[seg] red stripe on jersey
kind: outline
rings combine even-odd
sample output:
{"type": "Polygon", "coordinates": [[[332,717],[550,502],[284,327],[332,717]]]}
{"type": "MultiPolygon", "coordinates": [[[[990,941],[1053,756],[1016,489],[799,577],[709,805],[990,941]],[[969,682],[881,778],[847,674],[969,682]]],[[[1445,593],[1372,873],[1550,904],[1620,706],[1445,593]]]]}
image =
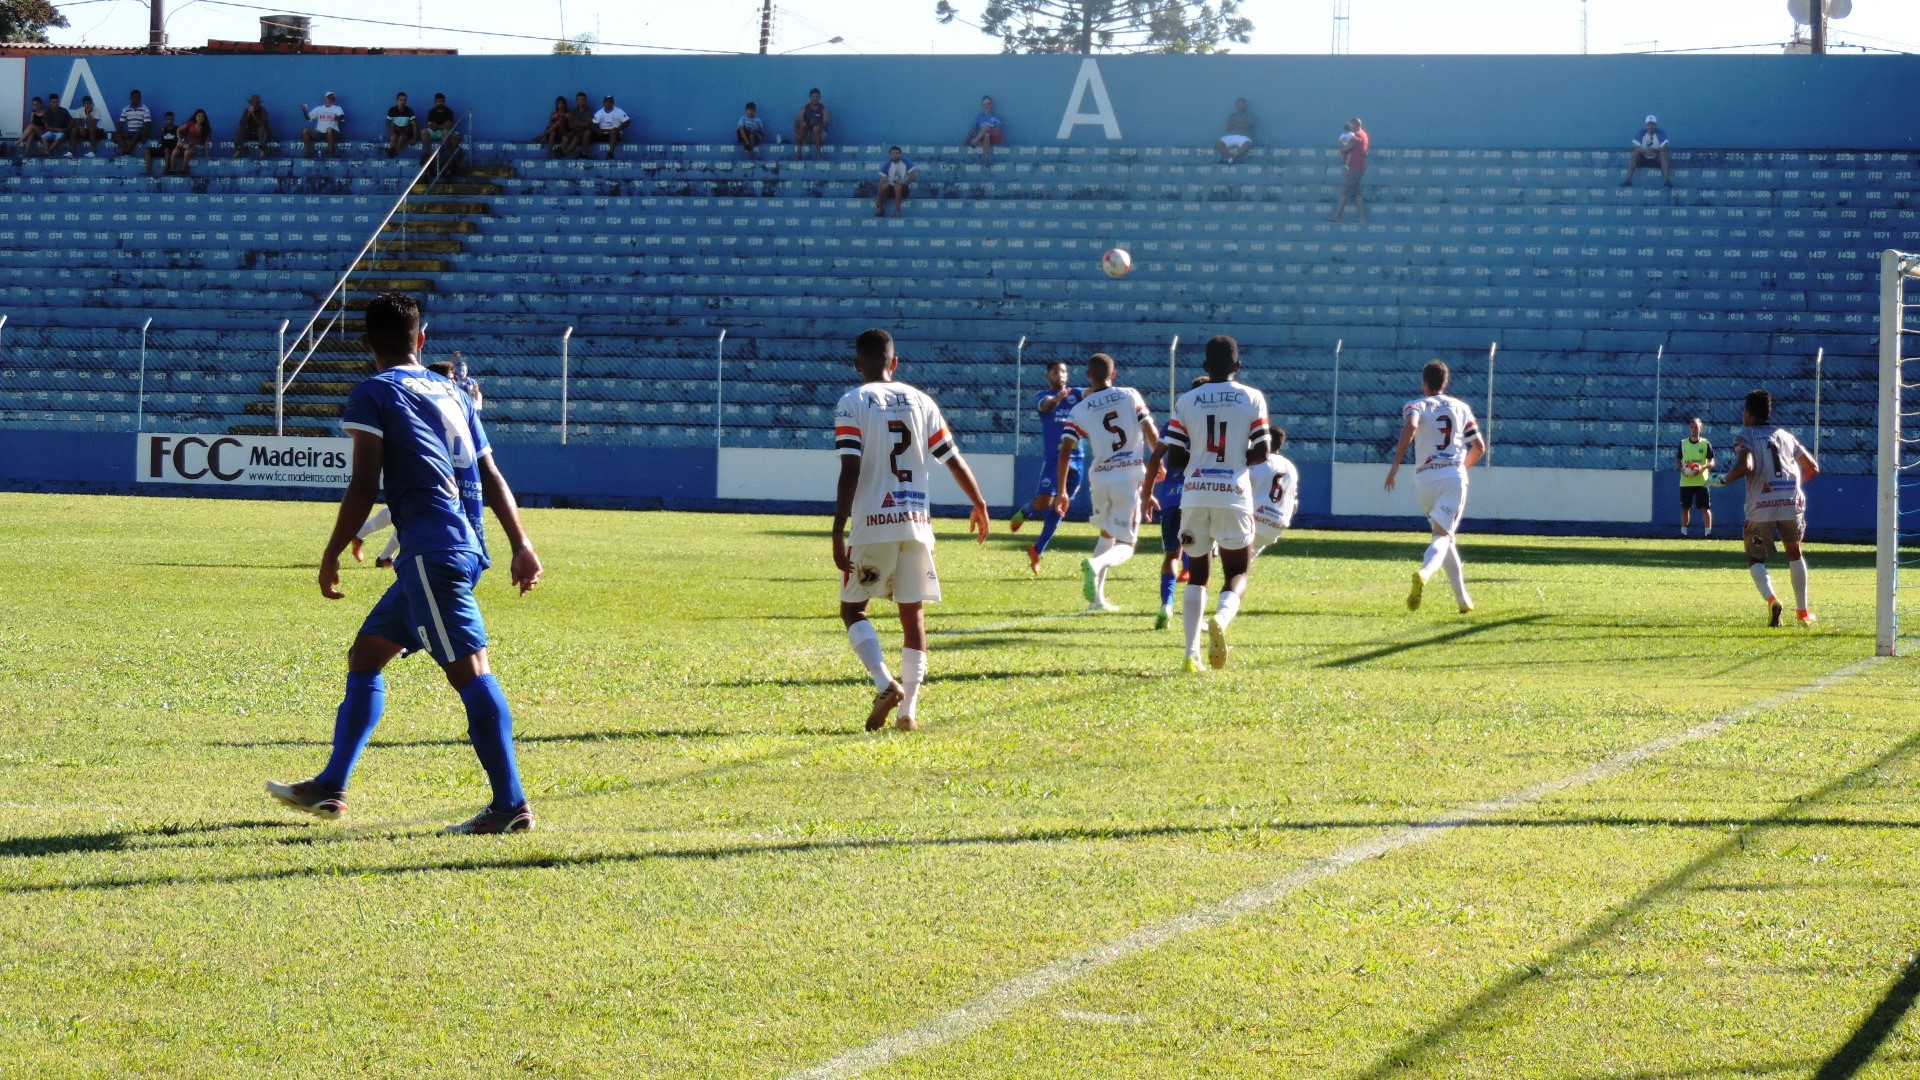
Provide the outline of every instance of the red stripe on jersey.
{"type": "Polygon", "coordinates": [[[841,436],[858,438],[862,435],[859,427],[837,426],[835,429],[836,436],[841,436]]]}
{"type": "Polygon", "coordinates": [[[1176,419],[1170,419],[1167,429],[1170,432],[1179,432],[1184,435],[1185,433],[1185,427],[1176,419]]]}
{"type": "Polygon", "coordinates": [[[928,440],[929,450],[950,439],[950,433],[946,428],[942,428],[934,433],[928,440]]]}
{"type": "Polygon", "coordinates": [[[1256,417],[1250,426],[1250,430],[1261,428],[1268,424],[1268,419],[1265,417],[1256,417]]]}

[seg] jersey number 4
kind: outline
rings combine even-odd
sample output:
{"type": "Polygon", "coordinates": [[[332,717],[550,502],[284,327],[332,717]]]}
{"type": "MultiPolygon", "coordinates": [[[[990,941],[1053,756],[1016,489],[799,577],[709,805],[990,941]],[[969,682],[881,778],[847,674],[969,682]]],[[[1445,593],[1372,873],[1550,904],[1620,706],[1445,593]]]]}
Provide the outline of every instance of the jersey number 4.
{"type": "Polygon", "coordinates": [[[1222,422],[1217,423],[1215,414],[1207,414],[1207,433],[1205,443],[1206,452],[1213,454],[1219,462],[1225,463],[1229,424],[1222,422]]]}
{"type": "Polygon", "coordinates": [[[909,469],[900,469],[898,460],[899,456],[913,447],[913,434],[905,422],[897,420],[889,420],[887,427],[896,439],[889,457],[889,465],[896,479],[903,484],[913,483],[913,471],[909,469]]]}

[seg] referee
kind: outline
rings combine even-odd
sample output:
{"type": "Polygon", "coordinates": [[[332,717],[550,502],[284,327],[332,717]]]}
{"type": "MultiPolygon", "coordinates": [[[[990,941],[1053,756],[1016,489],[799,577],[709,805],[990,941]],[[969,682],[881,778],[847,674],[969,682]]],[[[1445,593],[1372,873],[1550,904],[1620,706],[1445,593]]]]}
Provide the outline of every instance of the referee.
{"type": "Polygon", "coordinates": [[[1715,463],[1711,443],[1703,437],[1703,421],[1697,417],[1689,420],[1690,435],[1680,442],[1677,454],[1677,466],[1680,472],[1679,487],[1681,514],[1680,534],[1683,538],[1688,535],[1692,508],[1697,505],[1701,512],[1703,523],[1702,537],[1710,535],[1713,525],[1708,484],[1715,463]]]}

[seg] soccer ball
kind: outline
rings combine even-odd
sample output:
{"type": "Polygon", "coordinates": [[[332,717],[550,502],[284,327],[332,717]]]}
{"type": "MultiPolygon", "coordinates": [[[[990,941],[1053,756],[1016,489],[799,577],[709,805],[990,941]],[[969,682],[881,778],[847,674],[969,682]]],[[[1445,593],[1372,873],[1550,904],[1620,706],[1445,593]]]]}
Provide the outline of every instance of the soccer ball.
{"type": "Polygon", "coordinates": [[[1701,464],[1697,462],[1687,462],[1684,467],[1685,474],[1689,476],[1695,476],[1699,475],[1703,472],[1703,468],[1701,464]]]}
{"type": "Polygon", "coordinates": [[[1116,248],[1106,252],[1101,261],[1101,268],[1109,277],[1117,279],[1126,276],[1132,270],[1132,263],[1129,253],[1122,249],[1116,248]]]}

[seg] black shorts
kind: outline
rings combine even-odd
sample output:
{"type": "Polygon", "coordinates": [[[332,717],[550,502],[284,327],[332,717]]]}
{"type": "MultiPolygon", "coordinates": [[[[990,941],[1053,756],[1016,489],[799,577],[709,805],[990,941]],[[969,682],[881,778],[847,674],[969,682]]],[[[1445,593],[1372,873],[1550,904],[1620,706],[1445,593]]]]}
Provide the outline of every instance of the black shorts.
{"type": "Polygon", "coordinates": [[[1710,510],[1710,488],[1704,484],[1697,486],[1683,486],[1679,487],[1681,508],[1684,510],[1695,507],[1704,511],[1710,510]]]}

